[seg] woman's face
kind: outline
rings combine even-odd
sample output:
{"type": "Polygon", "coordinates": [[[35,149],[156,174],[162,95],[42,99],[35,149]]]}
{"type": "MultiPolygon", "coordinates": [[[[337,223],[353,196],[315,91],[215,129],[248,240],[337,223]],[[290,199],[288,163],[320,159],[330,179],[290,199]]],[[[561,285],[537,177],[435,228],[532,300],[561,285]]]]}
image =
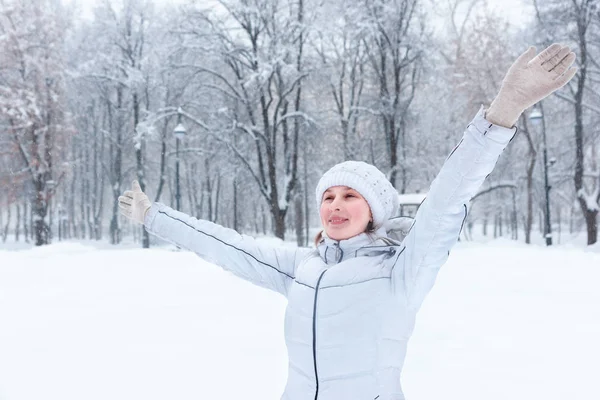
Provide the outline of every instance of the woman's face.
{"type": "Polygon", "coordinates": [[[346,186],[334,186],[325,191],[321,202],[320,213],[321,222],[327,236],[332,239],[337,240],[342,240],[350,238],[364,232],[371,218],[371,213],[369,205],[363,197],[355,190],[346,186]]]}

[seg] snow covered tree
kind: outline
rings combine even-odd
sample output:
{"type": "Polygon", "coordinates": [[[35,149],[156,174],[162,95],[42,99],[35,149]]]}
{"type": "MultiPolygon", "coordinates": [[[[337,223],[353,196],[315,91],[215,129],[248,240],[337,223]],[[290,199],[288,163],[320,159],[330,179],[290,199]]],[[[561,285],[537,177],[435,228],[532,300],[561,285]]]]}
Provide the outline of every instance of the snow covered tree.
{"type": "Polygon", "coordinates": [[[368,32],[365,46],[378,93],[371,106],[372,112],[380,116],[388,164],[390,169],[389,178],[392,184],[402,192],[406,184],[406,176],[405,148],[408,123],[410,119],[410,108],[419,84],[424,43],[427,34],[423,11],[419,0],[364,0],[363,5],[366,14],[362,22],[368,32]],[[401,183],[396,182],[400,171],[401,183]]]}
{"type": "Polygon", "coordinates": [[[48,220],[49,202],[57,191],[62,179],[60,167],[56,167],[56,155],[67,143],[69,137],[72,133],[65,110],[64,81],[65,65],[62,45],[67,27],[67,14],[58,2],[50,1],[25,2],[6,0],[0,2],[0,87],[0,133],[4,142],[9,142],[20,165],[19,170],[26,172],[32,208],[35,242],[37,246],[48,244],[52,238],[48,220]]]}
{"type": "Polygon", "coordinates": [[[191,8],[188,12],[188,19],[180,30],[185,38],[184,47],[188,55],[178,66],[186,68],[203,79],[204,96],[209,96],[211,92],[219,98],[226,98],[227,102],[219,105],[216,127],[208,129],[213,133],[213,138],[225,143],[251,175],[269,207],[275,235],[282,239],[285,234],[285,216],[290,206],[298,178],[298,142],[303,125],[309,120],[302,110],[302,83],[308,74],[303,70],[303,57],[307,31],[305,20],[306,8],[303,0],[232,0],[218,2],[222,6],[211,12],[191,8]],[[206,25],[210,26],[209,41],[205,32],[197,27],[206,25]]]}
{"type": "MultiPolygon", "coordinates": [[[[95,159],[94,171],[81,175],[82,183],[92,186],[92,197],[81,202],[94,202],[93,220],[98,221],[102,211],[102,195],[105,176],[110,183],[112,216],[109,230],[111,243],[119,243],[121,239],[117,198],[131,182],[124,182],[132,169],[143,190],[146,185],[145,171],[146,167],[145,150],[148,130],[139,128],[149,111],[151,98],[154,88],[156,71],[148,60],[152,48],[148,34],[154,19],[152,3],[144,0],[128,0],[118,1],[104,0],[94,8],[94,21],[87,27],[82,28],[82,39],[79,44],[81,55],[75,73],[78,79],[73,86],[88,91],[83,99],[78,99],[76,104],[83,116],[84,129],[89,138],[88,142],[81,145],[87,148],[91,142],[95,147],[100,136],[107,139],[108,153],[105,158],[95,159]],[[102,177],[98,176],[96,163],[101,163],[102,177]]],[[[149,247],[149,238],[146,231],[142,229],[143,247],[149,247]]],[[[98,225],[94,222],[95,232],[98,225]]]]}
{"type": "Polygon", "coordinates": [[[593,133],[593,126],[590,122],[590,113],[600,114],[600,79],[600,41],[597,40],[600,35],[600,0],[574,0],[567,2],[555,0],[541,1],[533,0],[542,35],[549,41],[568,39],[577,55],[578,73],[568,87],[568,91],[556,92],[557,96],[571,104],[574,109],[575,169],[573,179],[578,201],[587,226],[588,245],[598,241],[598,214],[600,210],[600,170],[596,158],[598,144],[588,141],[593,133]]]}
{"type": "MultiPolygon", "coordinates": [[[[361,22],[363,18],[364,9],[360,3],[355,0],[343,0],[339,2],[330,2],[320,16],[317,33],[311,42],[318,56],[317,66],[320,74],[324,75],[324,82],[331,97],[334,112],[325,114],[327,118],[333,117],[337,120],[338,126],[337,130],[341,134],[344,161],[359,158],[366,153],[360,149],[365,143],[364,136],[358,135],[361,110],[367,78],[367,57],[366,44],[367,31],[361,22]]],[[[319,85],[316,90],[322,92],[323,88],[319,85]]]]}

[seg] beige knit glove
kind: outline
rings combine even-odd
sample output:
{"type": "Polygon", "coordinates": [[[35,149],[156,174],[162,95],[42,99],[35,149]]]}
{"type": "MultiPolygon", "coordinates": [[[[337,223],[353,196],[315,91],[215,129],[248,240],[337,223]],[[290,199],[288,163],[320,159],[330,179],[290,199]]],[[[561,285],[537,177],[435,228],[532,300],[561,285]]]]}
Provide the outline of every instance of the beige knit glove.
{"type": "Polygon", "coordinates": [[[504,78],[500,91],[488,109],[485,116],[487,120],[497,125],[512,128],[523,111],[546,97],[563,86],[573,78],[577,71],[576,67],[570,68],[576,57],[575,53],[571,52],[569,47],[554,43],[536,56],[536,49],[532,46],[515,61],[504,78]]]}
{"type": "Polygon", "coordinates": [[[148,197],[143,193],[137,180],[134,180],[132,184],[132,190],[126,190],[123,195],[118,197],[119,206],[120,212],[128,218],[143,225],[146,212],[150,209],[151,203],[148,197]]]}

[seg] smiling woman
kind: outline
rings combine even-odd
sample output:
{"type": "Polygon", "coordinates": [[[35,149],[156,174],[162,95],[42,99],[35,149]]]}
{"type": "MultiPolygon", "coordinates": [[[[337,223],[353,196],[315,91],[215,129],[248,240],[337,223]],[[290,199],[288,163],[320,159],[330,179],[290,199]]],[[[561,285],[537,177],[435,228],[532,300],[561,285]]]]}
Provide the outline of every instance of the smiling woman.
{"type": "Polygon", "coordinates": [[[314,249],[271,246],[259,243],[253,238],[210,222],[197,219],[158,203],[151,203],[135,181],[132,189],[119,198],[119,207],[126,216],[145,225],[147,231],[214,262],[244,279],[282,294],[288,300],[284,330],[289,359],[288,380],[281,400],[404,400],[400,379],[409,339],[415,326],[416,314],[458,238],[467,214],[467,204],[493,169],[501,153],[516,133],[515,122],[524,110],[566,84],[577,71],[571,67],[576,56],[565,46],[554,44],[538,54],[532,46],[518,58],[507,73],[499,93],[487,111],[483,106],[468,125],[461,140],[446,160],[402,241],[395,240],[389,228],[398,208],[398,194],[382,172],[374,166],[358,161],[348,161],[335,165],[323,175],[316,188],[316,201],[319,206],[323,232],[314,249]]]}
{"type": "Polygon", "coordinates": [[[338,240],[343,240],[357,235],[362,232],[372,229],[372,218],[369,205],[362,195],[353,189],[347,186],[335,186],[326,190],[320,208],[321,223],[328,237],[338,240]]]}
{"type": "Polygon", "coordinates": [[[344,240],[365,232],[373,232],[384,224],[397,210],[399,202],[398,193],[382,172],[375,167],[364,162],[352,161],[347,161],[334,166],[321,177],[316,189],[316,200],[319,207],[323,231],[317,235],[315,242],[317,246],[324,236],[336,240],[344,240]]]}

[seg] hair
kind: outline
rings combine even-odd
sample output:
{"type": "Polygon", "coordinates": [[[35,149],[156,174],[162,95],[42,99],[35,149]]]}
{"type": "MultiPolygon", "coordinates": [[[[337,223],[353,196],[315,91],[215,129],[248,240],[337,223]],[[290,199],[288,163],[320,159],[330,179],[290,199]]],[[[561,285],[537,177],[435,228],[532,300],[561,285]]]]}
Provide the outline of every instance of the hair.
{"type": "MultiPolygon", "coordinates": [[[[367,234],[374,233],[373,221],[371,220],[370,220],[366,227],[365,231],[362,233],[369,233],[367,234]]],[[[323,237],[323,230],[321,230],[315,237],[314,242],[316,248],[321,241],[323,237]]]]}

